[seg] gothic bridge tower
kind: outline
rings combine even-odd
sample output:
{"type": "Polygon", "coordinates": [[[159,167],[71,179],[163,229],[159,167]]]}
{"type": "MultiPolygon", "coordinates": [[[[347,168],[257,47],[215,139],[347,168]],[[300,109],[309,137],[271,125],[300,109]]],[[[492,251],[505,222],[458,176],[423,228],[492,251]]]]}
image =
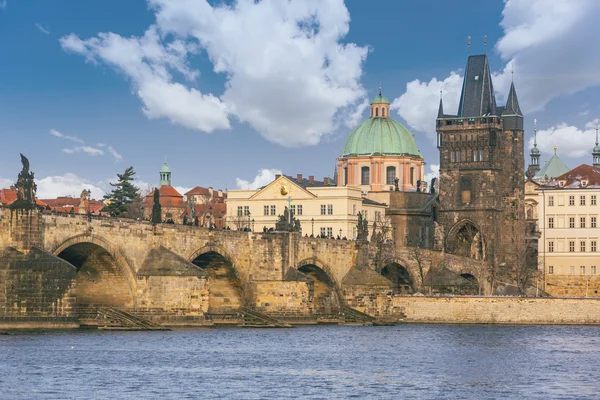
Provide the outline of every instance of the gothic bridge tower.
{"type": "Polygon", "coordinates": [[[499,265],[511,263],[524,245],[524,146],[523,116],[520,109],[514,84],[511,85],[506,105],[497,107],[487,55],[473,55],[468,58],[458,111],[456,115],[445,114],[441,98],[436,124],[437,144],[440,154],[440,222],[444,230],[446,251],[452,253],[483,260],[499,265]]]}

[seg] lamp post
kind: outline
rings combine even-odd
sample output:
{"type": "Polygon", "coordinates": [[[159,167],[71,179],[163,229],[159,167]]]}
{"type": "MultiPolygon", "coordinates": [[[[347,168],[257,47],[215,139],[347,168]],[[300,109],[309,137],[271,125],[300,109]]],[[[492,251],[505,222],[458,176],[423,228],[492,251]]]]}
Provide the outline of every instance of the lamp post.
{"type": "Polygon", "coordinates": [[[341,229],[340,227],[339,234],[340,240],[342,237],[342,227],[341,229]]]}
{"type": "Polygon", "coordinates": [[[254,226],[255,222],[254,218],[252,218],[252,232],[254,232],[254,226]]]}
{"type": "Polygon", "coordinates": [[[314,218],[311,218],[311,227],[312,225],[311,236],[315,237],[314,236],[314,218]]]}
{"type": "Polygon", "coordinates": [[[250,229],[251,219],[251,214],[249,210],[248,212],[248,229],[250,229]]]}

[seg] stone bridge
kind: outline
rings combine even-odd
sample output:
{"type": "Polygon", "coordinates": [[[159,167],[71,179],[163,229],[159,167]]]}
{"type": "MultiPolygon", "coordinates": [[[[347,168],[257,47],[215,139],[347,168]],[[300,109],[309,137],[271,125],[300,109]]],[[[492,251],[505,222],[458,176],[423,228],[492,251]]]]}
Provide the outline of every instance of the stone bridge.
{"type": "Polygon", "coordinates": [[[219,230],[164,224],[153,226],[149,223],[131,220],[71,215],[44,214],[36,210],[20,210],[0,209],[0,287],[4,293],[0,300],[0,315],[67,315],[77,305],[99,304],[163,318],[177,316],[186,321],[195,317],[199,322],[207,314],[227,314],[240,307],[249,307],[274,316],[300,319],[318,315],[336,314],[343,304],[375,316],[393,314],[391,296],[421,288],[423,278],[431,267],[443,266],[470,279],[483,281],[486,266],[477,261],[431,251],[335,240],[309,238],[286,232],[260,233],[219,230]]]}

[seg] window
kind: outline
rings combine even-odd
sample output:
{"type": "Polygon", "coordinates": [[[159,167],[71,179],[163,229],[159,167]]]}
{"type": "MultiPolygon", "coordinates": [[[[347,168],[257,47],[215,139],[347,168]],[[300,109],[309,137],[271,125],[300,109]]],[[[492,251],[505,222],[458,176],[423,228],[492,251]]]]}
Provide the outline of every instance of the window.
{"type": "Polygon", "coordinates": [[[296,205],[290,205],[290,210],[293,216],[297,215],[296,214],[296,205]]]}
{"type": "Polygon", "coordinates": [[[569,241],[569,252],[574,252],[575,250],[574,251],[575,246],[575,242],[573,241],[569,241]]]}
{"type": "Polygon", "coordinates": [[[597,273],[596,266],[594,265],[592,266],[591,267],[591,274],[595,275],[597,273]]]}
{"type": "Polygon", "coordinates": [[[243,208],[242,206],[238,206],[237,209],[237,216],[242,216],[243,214],[243,208]]]}
{"type": "Polygon", "coordinates": [[[591,226],[592,228],[596,228],[597,226],[597,218],[595,217],[591,217],[591,226]]]}
{"type": "Polygon", "coordinates": [[[584,217],[580,217],[580,228],[585,228],[586,224],[586,218],[584,217]]]}
{"type": "Polygon", "coordinates": [[[459,150],[457,151],[456,152],[456,162],[460,162],[462,161],[461,156],[461,151],[459,150]]]}
{"type": "Polygon", "coordinates": [[[321,212],[321,215],[326,215],[326,205],[322,204],[320,208],[321,212]]]}
{"type": "Polygon", "coordinates": [[[580,273],[581,275],[585,275],[585,266],[580,266],[580,273]]]}
{"type": "Polygon", "coordinates": [[[548,199],[548,206],[554,206],[554,196],[549,196],[548,199]]]}
{"type": "Polygon", "coordinates": [[[376,221],[380,220],[381,216],[381,212],[379,211],[375,211],[375,221],[376,221]]]}
{"type": "Polygon", "coordinates": [[[596,201],[596,195],[591,195],[591,205],[595,205],[597,204],[596,201]]]}
{"type": "Polygon", "coordinates": [[[574,219],[575,221],[574,217],[570,217],[569,220],[569,226],[570,228],[574,228],[575,224],[574,219]]]}
{"type": "Polygon", "coordinates": [[[548,252],[554,252],[554,241],[549,241],[548,244],[548,252]]]}
{"type": "Polygon", "coordinates": [[[382,117],[385,117],[385,108],[382,108],[382,117]]]}
{"type": "Polygon", "coordinates": [[[410,170],[410,184],[413,185],[414,185],[414,167],[411,167],[410,170]]]}
{"type": "Polygon", "coordinates": [[[333,231],[332,227],[327,227],[327,236],[331,238],[333,237],[333,231]]]}
{"type": "Polygon", "coordinates": [[[358,206],[354,205],[352,207],[352,215],[357,215],[357,207],[358,206]]]}
{"type": "Polygon", "coordinates": [[[250,213],[249,206],[244,206],[244,216],[250,216],[250,213]]]}
{"type": "Polygon", "coordinates": [[[571,275],[574,274],[574,266],[570,266],[569,271],[569,272],[571,275]]]}
{"type": "Polygon", "coordinates": [[[461,199],[462,203],[467,205],[471,203],[472,201],[472,178],[469,176],[462,176],[460,180],[460,191],[461,199]]]}
{"type": "Polygon", "coordinates": [[[549,274],[553,274],[554,272],[554,268],[553,266],[549,266],[548,268],[548,272],[549,274]]]}
{"type": "Polygon", "coordinates": [[[474,150],[473,153],[473,161],[477,162],[478,160],[478,154],[479,154],[477,150],[474,150]]]}
{"type": "Polygon", "coordinates": [[[379,108],[375,108],[375,116],[378,117],[379,115],[379,108]]]}
{"type": "Polygon", "coordinates": [[[584,241],[580,241],[580,250],[581,252],[585,252],[586,250],[586,242],[584,241]]]}
{"type": "Polygon", "coordinates": [[[271,205],[270,207],[270,211],[272,216],[276,215],[276,207],[275,205],[271,205]]]}
{"type": "Polygon", "coordinates": [[[368,211],[366,210],[363,211],[363,216],[365,220],[368,220],[368,211]]]}
{"type": "Polygon", "coordinates": [[[453,151],[450,152],[451,156],[451,161],[452,163],[456,162],[456,153],[453,151]]]}
{"type": "Polygon", "coordinates": [[[591,241],[591,252],[596,252],[597,250],[597,242],[595,241],[591,241]]]}
{"type": "Polygon", "coordinates": [[[390,185],[394,185],[396,176],[396,167],[390,166],[389,165],[386,169],[386,184],[390,185]]]}
{"type": "Polygon", "coordinates": [[[479,161],[484,161],[484,150],[479,150],[479,161]]]}
{"type": "Polygon", "coordinates": [[[586,205],[586,197],[584,196],[580,196],[580,205],[586,205]]]}
{"type": "Polygon", "coordinates": [[[269,214],[269,206],[267,205],[264,206],[264,210],[263,212],[265,216],[268,216],[269,214]]]}
{"type": "Polygon", "coordinates": [[[572,196],[569,196],[569,205],[572,206],[574,205],[574,196],[570,195],[572,196]]]}
{"type": "Polygon", "coordinates": [[[302,216],[303,214],[303,206],[301,205],[297,205],[297,214],[295,215],[302,216]]]}
{"type": "Polygon", "coordinates": [[[321,237],[325,237],[326,233],[326,229],[325,227],[321,227],[320,229],[321,235],[321,237]]]}
{"type": "Polygon", "coordinates": [[[361,185],[368,185],[370,181],[370,171],[369,167],[362,167],[361,170],[361,185]]]}
{"type": "Polygon", "coordinates": [[[548,228],[554,228],[554,217],[549,217],[548,220],[548,228]]]}
{"type": "Polygon", "coordinates": [[[329,215],[333,215],[333,206],[334,205],[330,204],[328,205],[327,206],[327,214],[329,215]]]}

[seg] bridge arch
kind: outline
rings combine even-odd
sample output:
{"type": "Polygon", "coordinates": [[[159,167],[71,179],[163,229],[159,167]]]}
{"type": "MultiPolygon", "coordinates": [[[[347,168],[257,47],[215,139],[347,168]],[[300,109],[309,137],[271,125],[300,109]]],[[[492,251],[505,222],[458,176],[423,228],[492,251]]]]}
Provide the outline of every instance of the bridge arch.
{"type": "Polygon", "coordinates": [[[210,243],[190,253],[187,258],[190,262],[208,273],[210,278],[208,287],[209,293],[209,305],[208,310],[210,314],[234,314],[248,303],[247,293],[245,289],[245,285],[240,273],[232,258],[221,245],[210,243]]]}
{"type": "Polygon", "coordinates": [[[483,234],[479,226],[475,222],[470,219],[462,219],[451,228],[446,237],[445,249],[448,253],[457,255],[478,260],[484,260],[486,255],[486,249],[483,234]]]}
{"type": "Polygon", "coordinates": [[[410,273],[409,269],[408,264],[397,261],[392,261],[384,266],[379,273],[393,283],[395,292],[403,294],[407,294],[414,291],[414,285],[413,278],[410,273]]]}
{"type": "Polygon", "coordinates": [[[93,304],[118,307],[119,308],[133,308],[135,304],[136,283],[134,269],[130,262],[120,249],[105,238],[89,233],[84,233],[67,239],[50,251],[54,254],[77,267],[76,299],[78,304],[93,304]]]}
{"type": "Polygon", "coordinates": [[[340,313],[343,302],[343,296],[341,292],[340,286],[328,265],[315,257],[301,260],[297,265],[297,269],[311,279],[312,283],[309,288],[309,295],[313,304],[313,312],[318,315],[328,315],[340,313]]]}

